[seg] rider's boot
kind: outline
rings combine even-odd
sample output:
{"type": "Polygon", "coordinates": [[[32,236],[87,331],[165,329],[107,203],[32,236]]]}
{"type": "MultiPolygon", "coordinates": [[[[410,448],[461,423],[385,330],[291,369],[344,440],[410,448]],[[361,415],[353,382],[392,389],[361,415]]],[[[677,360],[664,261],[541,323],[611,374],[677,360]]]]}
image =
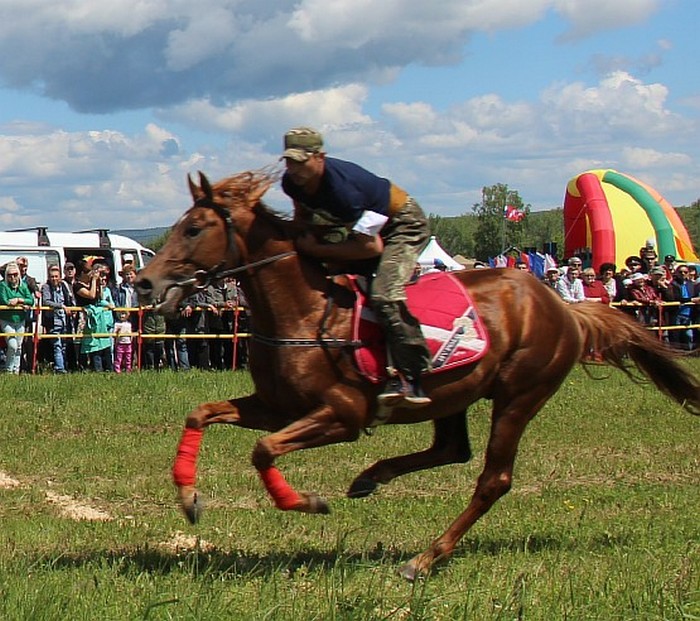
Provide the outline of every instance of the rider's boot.
{"type": "Polygon", "coordinates": [[[384,326],[392,362],[398,370],[398,374],[390,378],[382,393],[377,397],[380,404],[389,407],[422,407],[432,402],[422,389],[420,382],[421,373],[430,369],[430,356],[418,322],[408,311],[403,302],[379,303],[375,309],[384,326]]]}

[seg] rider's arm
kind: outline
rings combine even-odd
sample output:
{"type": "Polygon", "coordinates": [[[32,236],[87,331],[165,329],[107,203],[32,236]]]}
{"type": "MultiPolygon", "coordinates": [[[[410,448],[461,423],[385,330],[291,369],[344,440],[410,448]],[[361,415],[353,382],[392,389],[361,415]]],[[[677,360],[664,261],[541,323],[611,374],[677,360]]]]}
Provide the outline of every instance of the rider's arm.
{"type": "Polygon", "coordinates": [[[297,240],[297,248],[301,252],[328,262],[343,262],[369,259],[377,257],[382,254],[384,247],[382,239],[379,233],[388,220],[386,216],[370,210],[365,210],[352,228],[347,238],[341,242],[326,244],[319,243],[314,236],[307,234],[297,240]]]}
{"type": "Polygon", "coordinates": [[[383,240],[377,235],[371,236],[352,232],[346,240],[338,243],[328,244],[319,243],[313,235],[309,233],[297,239],[296,245],[300,252],[324,261],[335,262],[341,262],[368,259],[380,256],[383,250],[383,240]]]}

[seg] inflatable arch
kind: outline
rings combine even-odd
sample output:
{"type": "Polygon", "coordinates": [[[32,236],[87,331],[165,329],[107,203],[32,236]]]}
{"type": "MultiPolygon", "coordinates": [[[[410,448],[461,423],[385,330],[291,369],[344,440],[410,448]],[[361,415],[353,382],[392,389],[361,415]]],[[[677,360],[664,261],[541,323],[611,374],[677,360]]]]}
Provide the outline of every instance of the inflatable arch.
{"type": "Polygon", "coordinates": [[[601,263],[611,262],[620,267],[628,256],[637,255],[648,239],[654,240],[661,263],[666,255],[674,255],[677,259],[692,262],[699,261],[689,236],[677,212],[657,191],[631,176],[610,169],[586,171],[571,179],[567,185],[564,208],[565,257],[587,252],[592,253],[591,264],[597,271],[601,263]]]}

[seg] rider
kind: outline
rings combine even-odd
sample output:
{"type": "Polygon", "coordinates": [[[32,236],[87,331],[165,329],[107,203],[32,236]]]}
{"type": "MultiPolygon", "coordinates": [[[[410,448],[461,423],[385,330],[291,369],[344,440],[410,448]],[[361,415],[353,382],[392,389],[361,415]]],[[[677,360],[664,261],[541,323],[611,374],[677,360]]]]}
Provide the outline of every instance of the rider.
{"type": "Polygon", "coordinates": [[[419,255],[429,240],[429,224],[419,204],[399,187],[353,163],[328,157],[324,151],[322,134],[313,129],[301,126],[285,133],[283,158],[287,165],[282,180],[282,190],[294,201],[294,220],[310,226],[319,218],[343,226],[347,232],[344,239],[335,243],[323,243],[308,231],[296,241],[299,251],[319,259],[331,262],[359,261],[371,258],[379,258],[370,293],[371,304],[385,330],[392,364],[400,374],[391,378],[378,398],[380,405],[418,407],[431,402],[420,386],[421,374],[431,369],[431,358],[418,322],[407,310],[405,285],[411,278],[419,255]]]}

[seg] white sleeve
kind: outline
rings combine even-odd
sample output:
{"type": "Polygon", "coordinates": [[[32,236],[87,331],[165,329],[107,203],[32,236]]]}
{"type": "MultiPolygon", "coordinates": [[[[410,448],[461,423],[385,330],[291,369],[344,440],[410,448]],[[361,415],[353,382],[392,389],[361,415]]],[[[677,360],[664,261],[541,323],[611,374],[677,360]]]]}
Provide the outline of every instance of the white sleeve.
{"type": "Polygon", "coordinates": [[[376,236],[390,218],[374,211],[365,210],[354,225],[351,230],[358,233],[370,236],[376,236]]]}

